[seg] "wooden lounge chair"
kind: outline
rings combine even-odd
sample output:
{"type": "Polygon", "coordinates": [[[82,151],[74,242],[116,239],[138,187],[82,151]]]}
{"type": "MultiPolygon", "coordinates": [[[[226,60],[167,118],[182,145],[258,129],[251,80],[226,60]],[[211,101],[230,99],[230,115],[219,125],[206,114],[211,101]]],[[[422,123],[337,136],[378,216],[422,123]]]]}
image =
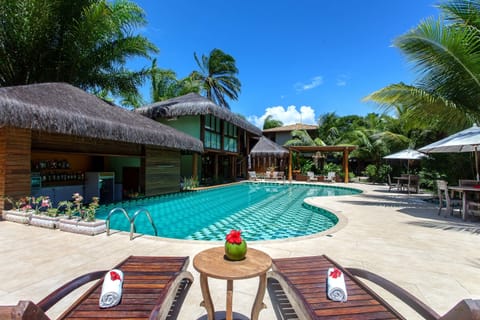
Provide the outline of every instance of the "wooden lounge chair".
{"type": "Polygon", "coordinates": [[[185,297],[193,281],[192,275],[186,270],[189,261],[189,257],[182,257],[130,256],[115,267],[123,271],[124,277],[122,296],[120,303],[116,306],[104,309],[99,308],[99,300],[104,276],[108,270],[93,272],[79,277],[69,282],[56,290],[36,304],[30,301],[20,301],[17,306],[0,306],[0,319],[16,319],[45,320],[49,319],[45,314],[52,306],[74,290],[91,281],[100,279],[63,313],[58,319],[67,319],[71,318],[78,319],[108,318],[115,319],[176,319],[177,315],[185,297]]]}
{"type": "Polygon", "coordinates": [[[409,293],[386,279],[365,270],[354,268],[344,268],[326,256],[317,256],[277,259],[273,259],[272,271],[268,273],[268,288],[272,301],[274,310],[278,319],[300,319],[304,320],[321,319],[404,319],[404,317],[362,282],[357,278],[364,278],[382,287],[399,298],[426,319],[480,319],[480,300],[463,300],[448,313],[442,317],[429,307],[409,293]],[[341,270],[344,274],[348,296],[348,302],[335,302],[328,299],[326,293],[326,285],[327,271],[329,267],[335,267],[341,270]]]}

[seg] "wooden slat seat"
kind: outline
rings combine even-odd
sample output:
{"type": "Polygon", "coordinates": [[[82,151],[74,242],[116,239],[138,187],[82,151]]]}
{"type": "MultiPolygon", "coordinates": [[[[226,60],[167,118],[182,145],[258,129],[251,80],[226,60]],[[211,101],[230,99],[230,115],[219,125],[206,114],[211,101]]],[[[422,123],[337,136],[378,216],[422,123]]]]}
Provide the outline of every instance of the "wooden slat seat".
{"type": "Polygon", "coordinates": [[[283,319],[299,319],[303,320],[330,319],[406,319],[358,278],[367,279],[393,294],[414,310],[425,319],[451,320],[456,319],[480,319],[480,300],[465,299],[461,301],[442,317],[428,306],[406,291],[387,279],[365,270],[356,268],[344,268],[326,256],[317,256],[277,259],[272,259],[272,270],[268,275],[268,288],[277,317],[283,319]],[[327,298],[327,270],[331,267],[335,267],[341,270],[344,274],[348,297],[348,302],[336,302],[327,298]]]}
{"type": "Polygon", "coordinates": [[[318,256],[294,258],[274,259],[271,273],[269,273],[269,277],[275,279],[281,284],[291,303],[298,315],[300,319],[342,319],[346,318],[363,319],[402,319],[404,318],[382,299],[367,288],[361,283],[342,268],[327,257],[323,255],[318,256]],[[348,295],[348,301],[344,303],[334,302],[327,298],[326,291],[327,268],[335,266],[344,272],[345,279],[348,295]]]}
{"type": "MultiPolygon", "coordinates": [[[[58,319],[144,319],[175,319],[181,305],[193,281],[192,275],[186,270],[189,262],[189,257],[130,256],[114,268],[123,270],[124,278],[121,301],[117,306],[103,309],[99,307],[99,300],[104,276],[107,271],[99,271],[82,276],[71,281],[53,292],[37,304],[38,310],[36,319],[45,319],[43,314],[66,295],[86,283],[93,280],[100,279],[62,314],[58,319]]],[[[18,306],[12,307],[12,312],[21,309],[31,310],[33,306],[22,301],[18,306]]],[[[31,319],[32,315],[23,319],[31,319]]],[[[15,319],[22,319],[20,316],[15,319]]]]}

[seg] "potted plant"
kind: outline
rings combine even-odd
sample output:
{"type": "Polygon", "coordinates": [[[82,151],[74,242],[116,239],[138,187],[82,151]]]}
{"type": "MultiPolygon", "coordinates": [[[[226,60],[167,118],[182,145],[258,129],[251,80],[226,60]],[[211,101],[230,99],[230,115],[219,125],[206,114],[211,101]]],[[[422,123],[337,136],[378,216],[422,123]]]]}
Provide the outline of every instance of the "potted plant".
{"type": "Polygon", "coordinates": [[[62,231],[91,235],[94,235],[102,233],[106,231],[106,224],[104,220],[96,220],[95,216],[97,208],[99,207],[99,197],[93,197],[91,202],[88,206],[84,206],[83,201],[83,197],[78,193],[72,194],[73,202],[70,214],[66,218],[60,219],[59,228],[62,231]]]}
{"type": "Polygon", "coordinates": [[[8,210],[2,210],[2,218],[5,220],[25,224],[29,224],[32,215],[34,211],[30,203],[31,199],[30,197],[22,197],[15,201],[12,197],[4,197],[4,200],[11,205],[12,208],[8,210]]]}
{"type": "Polygon", "coordinates": [[[58,228],[60,218],[58,215],[59,212],[58,209],[53,207],[50,199],[48,196],[37,197],[33,203],[35,203],[35,212],[31,215],[30,225],[32,225],[47,228],[54,229],[58,228]]]}

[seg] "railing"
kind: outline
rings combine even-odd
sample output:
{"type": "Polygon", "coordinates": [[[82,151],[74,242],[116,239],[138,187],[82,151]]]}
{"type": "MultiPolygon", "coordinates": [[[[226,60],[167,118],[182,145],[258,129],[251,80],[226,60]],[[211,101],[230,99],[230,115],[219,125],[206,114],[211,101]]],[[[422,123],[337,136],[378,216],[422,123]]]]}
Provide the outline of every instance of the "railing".
{"type": "Polygon", "coordinates": [[[153,227],[155,236],[157,236],[157,229],[153,221],[149,212],[149,211],[144,208],[141,208],[135,211],[132,217],[130,217],[125,209],[119,207],[111,210],[108,215],[106,219],[106,232],[108,237],[110,234],[110,222],[111,216],[112,216],[117,213],[123,213],[125,217],[126,217],[130,224],[130,240],[133,240],[133,234],[136,233],[135,222],[135,220],[140,213],[145,213],[152,226],[153,227]]]}

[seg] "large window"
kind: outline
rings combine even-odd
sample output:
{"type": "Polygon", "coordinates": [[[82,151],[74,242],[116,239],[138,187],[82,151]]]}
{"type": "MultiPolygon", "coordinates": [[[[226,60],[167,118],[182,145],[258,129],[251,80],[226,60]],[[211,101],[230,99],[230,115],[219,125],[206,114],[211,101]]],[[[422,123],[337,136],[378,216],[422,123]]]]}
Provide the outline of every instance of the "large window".
{"type": "Polygon", "coordinates": [[[211,115],[206,115],[205,117],[204,144],[205,148],[221,150],[222,148],[222,135],[223,137],[223,150],[229,152],[238,152],[238,128],[231,123],[224,121],[223,124],[223,136],[222,133],[221,122],[219,118],[211,115]]]}
{"type": "Polygon", "coordinates": [[[237,143],[238,139],[237,126],[227,122],[225,122],[224,125],[224,150],[226,151],[233,152],[237,152],[238,148],[237,143]]]}
{"type": "Polygon", "coordinates": [[[215,117],[211,115],[206,115],[205,118],[205,133],[204,144],[206,148],[215,149],[221,149],[221,134],[220,119],[215,117]]]}

